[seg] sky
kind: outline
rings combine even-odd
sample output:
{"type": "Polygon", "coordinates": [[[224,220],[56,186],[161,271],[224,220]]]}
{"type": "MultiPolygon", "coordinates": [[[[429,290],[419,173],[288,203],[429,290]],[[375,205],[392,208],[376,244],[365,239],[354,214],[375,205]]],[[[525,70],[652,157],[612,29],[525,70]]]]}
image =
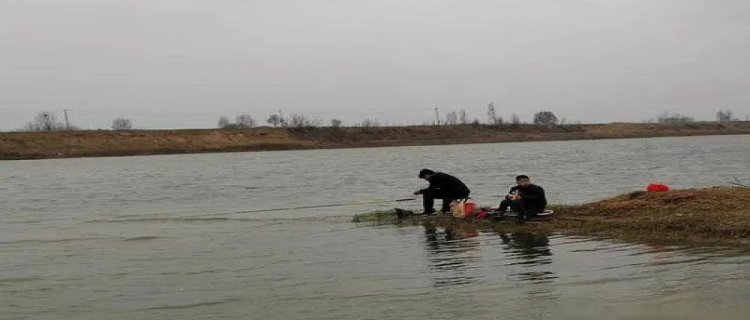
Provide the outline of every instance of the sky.
{"type": "Polygon", "coordinates": [[[536,111],[549,110],[569,122],[597,123],[651,120],[666,111],[703,119],[714,119],[718,109],[729,109],[742,120],[750,114],[750,0],[315,0],[0,0],[0,130],[17,130],[41,111],[61,112],[67,108],[73,124],[85,129],[108,128],[115,117],[130,118],[135,128],[214,128],[219,117],[249,114],[261,122],[278,110],[327,121],[335,117],[350,125],[369,118],[386,125],[431,123],[437,106],[441,116],[452,110],[466,110],[470,117],[485,121],[487,103],[494,102],[500,116],[518,115],[528,122],[536,111]]]}

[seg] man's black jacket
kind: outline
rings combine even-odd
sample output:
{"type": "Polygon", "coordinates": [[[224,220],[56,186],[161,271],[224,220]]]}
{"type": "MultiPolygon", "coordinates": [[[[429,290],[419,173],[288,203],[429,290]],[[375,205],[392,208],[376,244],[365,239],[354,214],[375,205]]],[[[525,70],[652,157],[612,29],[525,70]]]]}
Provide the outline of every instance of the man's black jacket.
{"type": "Polygon", "coordinates": [[[509,193],[515,193],[517,190],[520,195],[522,200],[527,207],[538,208],[543,208],[547,205],[547,201],[544,190],[542,187],[532,184],[525,187],[515,186],[511,188],[509,193]]]}
{"type": "Polygon", "coordinates": [[[451,175],[442,172],[438,172],[428,177],[429,184],[428,188],[420,190],[420,194],[428,193],[441,198],[458,199],[467,198],[470,193],[470,189],[459,179],[451,175]]]}

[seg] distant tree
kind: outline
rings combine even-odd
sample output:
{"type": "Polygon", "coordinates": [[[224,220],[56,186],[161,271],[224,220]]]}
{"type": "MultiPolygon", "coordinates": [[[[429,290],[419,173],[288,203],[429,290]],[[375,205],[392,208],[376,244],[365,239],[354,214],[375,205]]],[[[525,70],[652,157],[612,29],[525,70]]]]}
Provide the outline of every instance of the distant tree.
{"type": "Polygon", "coordinates": [[[459,111],[459,118],[460,124],[464,125],[468,124],[468,117],[466,111],[462,109],[462,110],[459,111]]]}
{"type": "Polygon", "coordinates": [[[682,125],[694,122],[694,118],[683,115],[678,113],[676,114],[669,114],[666,110],[663,114],[658,117],[657,121],[659,124],[674,125],[682,125]]]}
{"type": "Polygon", "coordinates": [[[334,128],[340,128],[343,122],[341,120],[337,119],[331,119],[330,122],[330,126],[334,128]]]}
{"type": "Polygon", "coordinates": [[[289,118],[289,122],[284,124],[294,128],[310,127],[314,127],[320,125],[320,120],[314,120],[309,118],[305,115],[299,114],[292,114],[289,118]]]}
{"type": "Polygon", "coordinates": [[[274,127],[283,126],[285,123],[285,121],[281,115],[277,114],[273,114],[269,116],[269,118],[265,121],[274,127]]]}
{"type": "Polygon", "coordinates": [[[112,130],[131,130],[132,128],[132,123],[130,119],[124,118],[117,118],[112,121],[112,130]]]}
{"type": "Polygon", "coordinates": [[[365,128],[369,128],[378,127],[380,126],[379,122],[375,119],[364,119],[360,124],[361,127],[365,128]]]}
{"type": "Polygon", "coordinates": [[[235,121],[236,126],[239,128],[251,128],[255,126],[256,125],[256,121],[249,115],[245,114],[241,114],[241,115],[236,116],[235,121]]]}
{"type": "Polygon", "coordinates": [[[478,128],[481,127],[481,123],[479,119],[477,118],[475,118],[471,123],[472,127],[478,128]]]}
{"type": "Polygon", "coordinates": [[[32,121],[28,122],[24,130],[29,131],[56,131],[66,129],[65,124],[58,120],[57,115],[54,113],[45,111],[40,113],[36,115],[32,121]]]}
{"type": "Polygon", "coordinates": [[[231,124],[229,118],[225,116],[221,116],[218,121],[218,128],[223,129],[228,129],[228,128],[230,125],[231,124]]]}
{"type": "Polygon", "coordinates": [[[457,125],[458,123],[458,114],[454,111],[452,111],[446,114],[445,125],[457,125]]]}
{"type": "Polygon", "coordinates": [[[717,120],[720,122],[729,122],[733,120],[732,118],[733,116],[732,111],[728,110],[721,110],[717,112],[717,120]]]}
{"type": "Polygon", "coordinates": [[[307,117],[303,115],[296,114],[292,114],[289,121],[289,126],[291,127],[295,127],[299,128],[300,127],[304,127],[307,120],[307,117]]]}
{"type": "Polygon", "coordinates": [[[534,117],[533,123],[537,125],[541,125],[552,126],[557,124],[558,123],[558,119],[556,115],[552,112],[548,111],[542,111],[535,114],[534,117]]]}
{"type": "Polygon", "coordinates": [[[518,126],[522,123],[520,117],[516,114],[512,114],[511,117],[511,123],[512,125],[517,127],[518,126]]]}

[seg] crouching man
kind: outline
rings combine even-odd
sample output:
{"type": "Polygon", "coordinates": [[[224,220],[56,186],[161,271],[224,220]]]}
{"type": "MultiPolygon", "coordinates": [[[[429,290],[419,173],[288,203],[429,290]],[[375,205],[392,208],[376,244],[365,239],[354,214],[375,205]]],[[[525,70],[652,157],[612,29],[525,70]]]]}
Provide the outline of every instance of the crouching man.
{"type": "Polygon", "coordinates": [[[434,199],[442,199],[442,206],[441,210],[443,213],[450,212],[450,203],[455,200],[466,199],[469,197],[470,191],[468,187],[459,179],[451,175],[445,173],[433,171],[429,169],[422,169],[419,173],[419,178],[428,181],[429,185],[427,188],[416,191],[413,195],[423,195],[424,214],[430,214],[435,213],[434,204],[434,199]]]}

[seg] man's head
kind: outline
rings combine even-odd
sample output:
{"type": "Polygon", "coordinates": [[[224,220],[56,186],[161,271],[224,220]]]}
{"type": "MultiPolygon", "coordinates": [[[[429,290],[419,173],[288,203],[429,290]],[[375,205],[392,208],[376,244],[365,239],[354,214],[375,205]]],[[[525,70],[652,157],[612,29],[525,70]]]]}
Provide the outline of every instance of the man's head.
{"type": "Polygon", "coordinates": [[[435,172],[429,169],[424,169],[420,170],[418,177],[421,179],[423,179],[428,180],[435,172]]]}
{"type": "Polygon", "coordinates": [[[526,175],[518,175],[516,178],[517,185],[523,187],[525,187],[531,184],[531,182],[530,178],[526,175]]]}

